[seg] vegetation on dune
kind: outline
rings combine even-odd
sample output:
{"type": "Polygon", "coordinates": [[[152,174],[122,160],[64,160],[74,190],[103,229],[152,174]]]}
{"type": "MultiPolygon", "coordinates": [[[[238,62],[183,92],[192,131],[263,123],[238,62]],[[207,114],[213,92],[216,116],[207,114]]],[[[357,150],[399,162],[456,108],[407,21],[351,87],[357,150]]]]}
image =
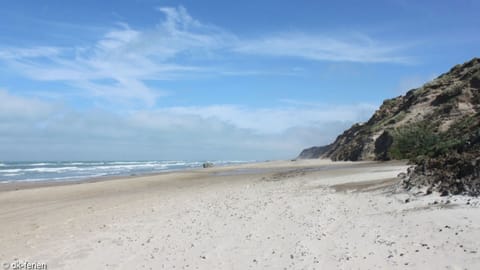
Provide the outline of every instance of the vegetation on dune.
{"type": "Polygon", "coordinates": [[[427,186],[429,191],[436,190],[445,195],[450,194],[463,194],[476,195],[480,194],[480,158],[478,154],[480,151],[480,112],[474,115],[466,116],[455,123],[445,132],[435,132],[432,126],[425,123],[421,123],[402,128],[396,131],[394,135],[394,142],[390,150],[390,154],[395,158],[404,158],[408,159],[416,165],[410,172],[410,177],[405,179],[403,183],[405,187],[410,188],[416,186],[427,186]]]}
{"type": "Polygon", "coordinates": [[[395,129],[393,133],[394,140],[389,152],[391,158],[396,159],[408,159],[415,163],[425,158],[431,158],[438,157],[450,152],[458,150],[467,143],[469,137],[469,133],[457,134],[459,130],[463,130],[462,126],[469,126],[474,119],[473,117],[467,117],[467,118],[455,124],[446,132],[438,132],[433,124],[424,122],[415,123],[395,129]]]}

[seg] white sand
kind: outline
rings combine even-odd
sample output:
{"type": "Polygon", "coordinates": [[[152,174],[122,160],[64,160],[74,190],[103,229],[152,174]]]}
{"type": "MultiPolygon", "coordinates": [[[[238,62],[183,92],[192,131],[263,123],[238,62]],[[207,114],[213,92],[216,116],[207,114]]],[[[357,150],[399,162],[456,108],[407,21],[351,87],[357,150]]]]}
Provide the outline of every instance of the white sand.
{"type": "Polygon", "coordinates": [[[25,188],[14,191],[0,191],[0,262],[25,261],[46,263],[49,269],[480,269],[480,204],[478,200],[463,197],[441,198],[437,196],[413,197],[406,193],[393,193],[392,179],[406,168],[403,164],[353,163],[335,163],[319,161],[276,162],[228,167],[71,185],[25,188]]]}

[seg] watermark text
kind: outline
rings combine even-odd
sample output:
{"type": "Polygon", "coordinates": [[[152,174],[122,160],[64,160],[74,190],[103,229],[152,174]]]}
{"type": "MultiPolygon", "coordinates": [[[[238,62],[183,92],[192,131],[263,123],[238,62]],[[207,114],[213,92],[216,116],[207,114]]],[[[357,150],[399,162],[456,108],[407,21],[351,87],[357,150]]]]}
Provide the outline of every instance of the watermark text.
{"type": "Polygon", "coordinates": [[[9,262],[3,262],[2,265],[3,269],[8,270],[47,270],[48,268],[46,263],[38,262],[32,262],[24,260],[25,261],[15,260],[17,261],[9,262]]]}

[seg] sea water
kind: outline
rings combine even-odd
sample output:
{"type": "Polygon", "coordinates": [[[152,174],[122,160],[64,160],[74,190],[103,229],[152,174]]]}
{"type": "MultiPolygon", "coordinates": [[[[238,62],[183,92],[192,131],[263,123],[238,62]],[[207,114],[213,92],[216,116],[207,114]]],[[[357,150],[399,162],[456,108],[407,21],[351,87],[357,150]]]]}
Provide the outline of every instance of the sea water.
{"type": "Polygon", "coordinates": [[[111,176],[128,176],[190,169],[202,167],[203,163],[208,162],[212,163],[216,166],[220,166],[245,163],[253,161],[172,161],[64,161],[8,162],[0,162],[0,183],[5,183],[17,181],[69,181],[111,176]]]}

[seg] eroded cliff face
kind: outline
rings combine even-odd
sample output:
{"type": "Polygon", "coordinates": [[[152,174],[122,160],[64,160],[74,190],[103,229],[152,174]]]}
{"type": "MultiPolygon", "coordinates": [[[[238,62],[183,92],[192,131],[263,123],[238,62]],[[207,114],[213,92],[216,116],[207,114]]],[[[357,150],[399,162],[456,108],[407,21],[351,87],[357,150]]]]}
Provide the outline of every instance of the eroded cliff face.
{"type": "Polygon", "coordinates": [[[331,144],[322,148],[318,155],[300,155],[299,158],[329,158],[333,160],[346,160],[350,161],[365,160],[387,160],[392,158],[389,152],[390,148],[394,142],[393,134],[396,129],[418,123],[428,123],[438,132],[448,132],[452,125],[467,116],[472,116],[480,111],[480,58],[475,58],[470,61],[454,67],[448,72],[419,88],[408,91],[406,95],[386,100],[366,123],[356,124],[342,134],[331,144]]]}
{"type": "Polygon", "coordinates": [[[448,72],[419,88],[411,90],[402,96],[386,100],[366,123],[356,124],[342,134],[330,145],[323,147],[320,154],[312,157],[319,158],[330,158],[334,160],[354,161],[361,160],[388,160],[394,158],[409,159],[413,165],[406,174],[401,175],[401,186],[407,190],[414,189],[418,192],[430,193],[436,191],[443,195],[454,194],[480,195],[480,59],[475,58],[470,61],[454,67],[448,72]]]}

